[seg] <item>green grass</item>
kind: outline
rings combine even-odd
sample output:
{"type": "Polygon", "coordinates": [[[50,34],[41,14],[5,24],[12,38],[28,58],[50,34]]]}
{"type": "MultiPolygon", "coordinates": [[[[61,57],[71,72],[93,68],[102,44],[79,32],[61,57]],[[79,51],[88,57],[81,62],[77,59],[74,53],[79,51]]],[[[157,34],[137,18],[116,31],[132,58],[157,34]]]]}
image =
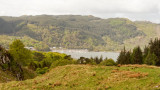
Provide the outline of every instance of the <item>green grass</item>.
{"type": "Polygon", "coordinates": [[[11,75],[13,74],[7,71],[4,71],[0,69],[0,83],[5,82],[16,80],[17,79],[13,76],[11,75]]]}
{"type": "Polygon", "coordinates": [[[56,67],[47,73],[41,76],[39,76],[33,79],[29,79],[24,81],[14,81],[7,83],[1,83],[0,85],[0,89],[3,90],[27,90],[25,89],[32,90],[58,90],[105,90],[105,89],[110,90],[147,90],[160,89],[159,84],[160,86],[160,68],[156,67],[149,66],[143,65],[136,65],[130,66],[132,65],[126,66],[117,67],[109,66],[101,66],[83,65],[68,65],[64,66],[56,67]]]}
{"type": "MultiPolygon", "coordinates": [[[[7,71],[3,71],[0,67],[0,83],[4,83],[12,81],[16,81],[17,79],[14,75],[13,77],[13,73],[10,73],[12,72],[5,70],[7,71]]],[[[36,77],[37,75],[37,74],[30,70],[26,68],[23,68],[24,76],[25,81],[26,79],[30,79],[36,77]]]]}

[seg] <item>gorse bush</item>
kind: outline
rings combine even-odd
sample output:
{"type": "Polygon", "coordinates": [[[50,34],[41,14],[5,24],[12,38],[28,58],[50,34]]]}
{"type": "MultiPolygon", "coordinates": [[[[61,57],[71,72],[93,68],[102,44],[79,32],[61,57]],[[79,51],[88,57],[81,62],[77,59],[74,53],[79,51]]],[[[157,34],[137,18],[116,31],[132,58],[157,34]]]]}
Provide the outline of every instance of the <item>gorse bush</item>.
{"type": "Polygon", "coordinates": [[[118,64],[112,59],[107,59],[103,61],[99,64],[101,65],[108,66],[114,66],[118,64]]]}
{"type": "Polygon", "coordinates": [[[49,68],[47,67],[43,67],[45,68],[37,68],[36,71],[37,74],[43,74],[47,72],[48,70],[49,72],[49,68]]]}
{"type": "Polygon", "coordinates": [[[71,64],[75,64],[75,61],[71,57],[70,55],[62,54],[55,52],[45,52],[33,51],[32,54],[32,58],[33,56],[32,61],[28,66],[28,68],[33,69],[31,70],[36,71],[37,74],[43,74],[48,70],[51,68],[58,67],[56,66],[61,66],[71,64]],[[49,69],[46,69],[47,68],[49,69]]]}

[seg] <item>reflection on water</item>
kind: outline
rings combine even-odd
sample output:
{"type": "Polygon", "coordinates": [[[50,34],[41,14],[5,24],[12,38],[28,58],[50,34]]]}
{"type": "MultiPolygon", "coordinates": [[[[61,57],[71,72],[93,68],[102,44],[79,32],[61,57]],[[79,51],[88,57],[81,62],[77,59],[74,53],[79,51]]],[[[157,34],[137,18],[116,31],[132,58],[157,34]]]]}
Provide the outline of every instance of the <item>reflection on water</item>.
{"type": "Polygon", "coordinates": [[[73,56],[71,57],[77,59],[81,57],[86,57],[87,58],[94,57],[98,56],[99,58],[102,54],[103,58],[107,58],[105,57],[110,58],[111,58],[116,61],[119,55],[119,53],[117,52],[93,52],[83,51],[69,50],[55,50],[57,51],[52,51],[55,52],[64,53],[68,55],[69,55],[73,56]]]}

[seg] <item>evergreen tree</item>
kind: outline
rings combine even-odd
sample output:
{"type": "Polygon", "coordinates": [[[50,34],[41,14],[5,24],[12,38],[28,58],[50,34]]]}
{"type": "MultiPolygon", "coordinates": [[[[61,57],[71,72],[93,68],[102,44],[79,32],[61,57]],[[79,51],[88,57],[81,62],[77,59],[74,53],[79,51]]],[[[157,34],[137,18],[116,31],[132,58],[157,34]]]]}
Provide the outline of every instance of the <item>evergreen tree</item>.
{"type": "Polygon", "coordinates": [[[78,64],[85,64],[85,57],[80,57],[77,61],[78,64]]]}
{"type": "Polygon", "coordinates": [[[9,50],[9,51],[11,55],[15,61],[22,65],[26,65],[30,63],[31,57],[31,51],[25,48],[24,49],[24,45],[20,40],[17,40],[13,41],[14,42],[10,45],[9,50]]]}
{"type": "Polygon", "coordinates": [[[125,60],[124,64],[131,64],[131,53],[128,51],[125,55],[125,60]]]}
{"type": "Polygon", "coordinates": [[[125,60],[125,56],[126,52],[125,47],[124,48],[120,53],[118,57],[117,62],[119,64],[124,64],[125,60]]]}
{"type": "Polygon", "coordinates": [[[94,58],[94,62],[95,60],[96,64],[100,64],[103,60],[102,58],[104,57],[100,57],[100,58],[99,60],[98,56],[94,58]]]}
{"type": "Polygon", "coordinates": [[[90,59],[93,60],[95,59],[91,56],[90,59]]]}
{"type": "Polygon", "coordinates": [[[149,52],[149,47],[145,46],[143,54],[143,64],[149,52]]]}
{"type": "Polygon", "coordinates": [[[153,53],[157,56],[158,60],[157,59],[156,65],[158,65],[159,67],[160,63],[160,40],[157,38],[156,37],[154,41],[151,40],[149,44],[149,46],[151,53],[153,53]]]}
{"type": "Polygon", "coordinates": [[[135,48],[134,47],[131,60],[132,64],[142,64],[143,62],[142,58],[143,60],[142,56],[142,52],[139,46],[135,48]]]}
{"type": "Polygon", "coordinates": [[[99,60],[100,64],[103,60],[103,56],[101,55],[99,60]]]}
{"type": "Polygon", "coordinates": [[[145,46],[143,54],[143,57],[146,57],[147,56],[149,51],[149,47],[145,46]]]}
{"type": "Polygon", "coordinates": [[[144,60],[144,63],[150,65],[155,65],[157,61],[157,57],[153,52],[152,54],[149,50],[148,54],[144,60]]]}

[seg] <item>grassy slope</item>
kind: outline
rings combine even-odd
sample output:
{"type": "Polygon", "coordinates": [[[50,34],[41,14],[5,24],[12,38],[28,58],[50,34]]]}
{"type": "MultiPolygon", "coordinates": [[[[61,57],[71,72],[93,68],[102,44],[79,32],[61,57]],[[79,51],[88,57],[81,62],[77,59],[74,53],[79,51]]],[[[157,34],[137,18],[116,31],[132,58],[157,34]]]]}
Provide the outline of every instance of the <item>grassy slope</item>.
{"type": "MultiPolygon", "coordinates": [[[[12,81],[14,81],[18,79],[14,76],[13,75],[10,71],[4,71],[0,69],[0,83],[12,81]]],[[[24,74],[24,79],[29,79],[33,78],[37,76],[36,73],[35,73],[32,71],[26,68],[23,68],[24,74]]]]}
{"type": "Polygon", "coordinates": [[[68,66],[63,66],[57,67],[53,69],[49,72],[44,75],[36,77],[35,79],[31,79],[23,81],[15,81],[7,83],[1,83],[0,85],[0,89],[3,90],[20,90],[18,89],[25,90],[27,89],[32,90],[34,89],[39,90],[48,90],[52,89],[59,90],[64,90],[68,89],[75,90],[83,90],[108,89],[116,90],[125,89],[130,89],[134,90],[136,89],[145,90],[156,89],[160,89],[160,76],[159,78],[160,72],[160,68],[143,65],[144,66],[138,65],[131,66],[113,67],[101,66],[81,65],[66,65],[68,66]]]}
{"type": "Polygon", "coordinates": [[[16,78],[11,75],[11,73],[6,71],[5,73],[4,71],[0,69],[0,83],[4,82],[13,81],[11,80],[16,80],[16,78]]]}

